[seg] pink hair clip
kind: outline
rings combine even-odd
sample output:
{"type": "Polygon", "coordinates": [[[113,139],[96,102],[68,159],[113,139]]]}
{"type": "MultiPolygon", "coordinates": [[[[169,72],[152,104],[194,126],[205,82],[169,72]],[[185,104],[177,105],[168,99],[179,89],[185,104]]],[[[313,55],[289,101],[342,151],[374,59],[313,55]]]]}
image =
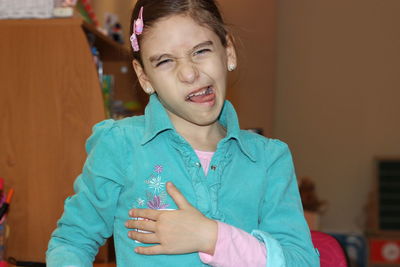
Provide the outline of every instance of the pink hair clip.
{"type": "Polygon", "coordinates": [[[134,20],[133,27],[133,32],[130,38],[131,43],[132,47],[135,52],[139,51],[139,46],[137,38],[136,34],[137,35],[138,35],[142,34],[144,26],[143,19],[143,7],[140,8],[138,19],[134,20]]]}

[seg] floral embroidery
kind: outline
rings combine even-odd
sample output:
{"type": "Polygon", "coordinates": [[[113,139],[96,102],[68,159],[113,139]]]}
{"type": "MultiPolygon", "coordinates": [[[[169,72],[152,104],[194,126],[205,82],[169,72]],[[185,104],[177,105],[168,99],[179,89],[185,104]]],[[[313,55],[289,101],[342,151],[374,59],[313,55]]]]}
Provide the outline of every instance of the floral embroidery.
{"type": "Polygon", "coordinates": [[[165,190],[165,182],[162,181],[162,177],[161,175],[164,169],[162,165],[154,165],[153,172],[148,179],[144,181],[147,185],[146,196],[146,201],[142,198],[137,198],[136,202],[138,206],[144,207],[146,204],[149,209],[164,209],[169,207],[169,203],[166,203],[167,197],[167,193],[165,190]]]}
{"type": "Polygon", "coordinates": [[[161,177],[159,176],[152,176],[150,179],[145,181],[149,186],[150,188],[154,189],[154,192],[155,194],[162,191],[164,189],[165,183],[161,182],[161,177]]]}
{"type": "Polygon", "coordinates": [[[165,201],[167,198],[167,192],[166,191],[162,191],[159,195],[161,201],[165,202],[165,201]]]}
{"type": "Polygon", "coordinates": [[[141,199],[143,198],[139,198],[136,200],[138,205],[141,206],[143,206],[145,204],[145,200],[141,199]]]}
{"type": "Polygon", "coordinates": [[[154,171],[159,174],[163,171],[163,167],[161,165],[157,165],[154,167],[154,171]]]}
{"type": "Polygon", "coordinates": [[[168,207],[169,205],[165,203],[162,202],[159,196],[155,195],[153,199],[148,201],[147,204],[150,209],[164,209],[168,207]]]}

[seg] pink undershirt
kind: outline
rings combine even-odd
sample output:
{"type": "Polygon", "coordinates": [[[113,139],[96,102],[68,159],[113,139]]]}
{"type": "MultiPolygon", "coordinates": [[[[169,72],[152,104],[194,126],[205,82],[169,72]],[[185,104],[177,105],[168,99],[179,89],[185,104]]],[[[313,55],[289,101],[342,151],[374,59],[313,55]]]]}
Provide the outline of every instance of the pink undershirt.
{"type": "MultiPolygon", "coordinates": [[[[262,266],[266,266],[266,249],[264,244],[248,233],[240,229],[224,223],[217,221],[218,227],[218,234],[214,254],[210,255],[205,253],[199,252],[199,256],[202,262],[211,266],[228,267],[255,266],[253,267],[262,266]]],[[[205,174],[207,175],[210,163],[214,152],[210,152],[195,150],[203,168],[205,174]]]]}

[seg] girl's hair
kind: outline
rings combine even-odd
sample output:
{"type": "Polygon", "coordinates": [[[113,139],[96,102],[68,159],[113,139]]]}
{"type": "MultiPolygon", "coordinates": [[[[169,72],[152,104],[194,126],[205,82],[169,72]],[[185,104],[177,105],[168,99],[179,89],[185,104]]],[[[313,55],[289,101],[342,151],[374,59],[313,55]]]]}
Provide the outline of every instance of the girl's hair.
{"type": "MultiPolygon", "coordinates": [[[[140,48],[140,42],[144,35],[145,37],[146,30],[152,27],[159,19],[168,17],[174,15],[188,15],[200,25],[205,26],[212,30],[219,38],[223,46],[227,47],[227,30],[216,2],[213,0],[138,0],[133,10],[131,18],[130,35],[132,34],[134,20],[138,18],[140,8],[143,7],[143,15],[144,29],[143,34],[137,36],[140,48]]],[[[139,61],[143,66],[140,50],[136,52],[132,50],[133,58],[139,61]]]]}

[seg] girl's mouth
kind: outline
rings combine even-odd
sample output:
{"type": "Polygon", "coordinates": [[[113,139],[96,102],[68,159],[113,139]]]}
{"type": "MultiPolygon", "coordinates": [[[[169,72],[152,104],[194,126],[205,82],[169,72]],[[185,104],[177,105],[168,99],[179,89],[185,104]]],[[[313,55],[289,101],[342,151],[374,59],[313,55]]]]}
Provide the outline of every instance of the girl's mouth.
{"type": "Polygon", "coordinates": [[[203,103],[212,101],[215,98],[214,89],[210,86],[191,92],[189,95],[186,96],[185,100],[187,101],[199,103],[203,103]]]}

